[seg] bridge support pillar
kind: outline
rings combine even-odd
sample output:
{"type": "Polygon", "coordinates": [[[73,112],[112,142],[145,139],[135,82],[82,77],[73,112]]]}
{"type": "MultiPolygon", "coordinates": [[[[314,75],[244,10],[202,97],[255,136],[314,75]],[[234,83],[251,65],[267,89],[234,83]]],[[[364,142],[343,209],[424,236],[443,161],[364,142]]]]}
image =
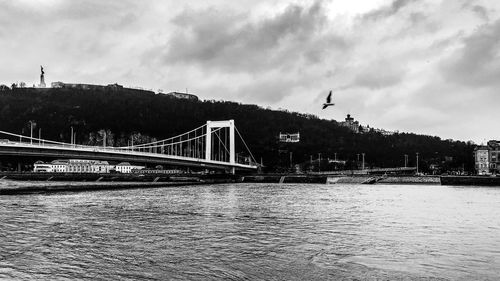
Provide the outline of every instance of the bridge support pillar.
{"type": "Polygon", "coordinates": [[[211,150],[212,144],[211,146],[212,139],[211,141],[212,131],[212,121],[207,121],[206,129],[205,144],[205,160],[210,161],[211,159],[211,150]]]}
{"type": "Polygon", "coordinates": [[[234,120],[228,120],[226,121],[207,121],[206,135],[205,140],[206,140],[205,149],[205,160],[209,161],[212,160],[211,154],[212,154],[211,147],[212,149],[212,129],[223,128],[229,128],[229,164],[236,164],[235,157],[235,125],[234,120]]]}

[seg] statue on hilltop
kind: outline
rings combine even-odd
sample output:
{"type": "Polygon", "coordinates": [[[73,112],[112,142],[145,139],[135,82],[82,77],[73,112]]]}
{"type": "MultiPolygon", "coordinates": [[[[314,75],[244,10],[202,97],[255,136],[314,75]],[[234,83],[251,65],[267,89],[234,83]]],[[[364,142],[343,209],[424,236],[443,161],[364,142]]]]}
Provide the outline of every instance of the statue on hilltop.
{"type": "Polygon", "coordinates": [[[46,86],[45,82],[44,77],[45,72],[44,71],[43,66],[40,66],[41,70],[40,81],[39,87],[41,88],[45,88],[46,86]]]}

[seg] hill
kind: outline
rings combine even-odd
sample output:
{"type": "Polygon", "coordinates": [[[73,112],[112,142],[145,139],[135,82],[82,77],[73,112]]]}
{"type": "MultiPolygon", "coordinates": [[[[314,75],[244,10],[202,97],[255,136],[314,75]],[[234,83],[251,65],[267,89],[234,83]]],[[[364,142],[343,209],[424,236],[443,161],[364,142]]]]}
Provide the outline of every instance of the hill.
{"type": "MultiPolygon", "coordinates": [[[[303,163],[305,169],[309,169],[308,162],[312,157],[316,160],[320,152],[323,159],[333,159],[336,152],[338,158],[346,161],[344,168],[356,168],[359,164],[357,160],[357,154],[365,153],[366,167],[392,167],[404,165],[404,154],[409,155],[409,166],[415,166],[415,154],[419,151],[421,169],[426,172],[431,164],[436,164],[445,169],[463,169],[472,171],[474,162],[472,156],[473,144],[459,141],[442,140],[438,137],[401,133],[386,136],[373,131],[361,134],[354,133],[333,120],[320,119],[313,115],[265,109],[258,106],[224,101],[196,101],[173,98],[165,95],[151,92],[128,89],[113,89],[104,87],[96,89],[77,89],[49,88],[45,89],[23,88],[10,89],[5,87],[0,90],[0,130],[30,135],[30,121],[36,124],[35,128],[36,136],[40,128],[44,139],[70,142],[70,126],[76,131],[77,143],[94,145],[102,142],[102,135],[106,130],[108,145],[125,146],[132,136],[136,143],[154,138],[161,139],[173,136],[204,124],[208,120],[220,120],[233,119],[258,161],[262,158],[265,165],[269,171],[279,171],[290,167],[290,151],[294,164],[303,163]],[[301,132],[301,141],[296,144],[278,144],[277,137],[280,132],[301,132]]],[[[333,166],[325,161],[321,163],[321,167],[333,170],[333,166]]]]}

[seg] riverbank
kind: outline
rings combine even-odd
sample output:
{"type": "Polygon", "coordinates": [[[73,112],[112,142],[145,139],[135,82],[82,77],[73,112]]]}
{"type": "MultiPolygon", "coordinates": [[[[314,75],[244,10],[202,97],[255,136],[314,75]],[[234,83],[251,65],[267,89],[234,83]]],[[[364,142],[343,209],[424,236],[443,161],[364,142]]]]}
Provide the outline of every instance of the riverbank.
{"type": "Polygon", "coordinates": [[[439,176],[388,176],[358,175],[351,175],[347,176],[341,175],[335,175],[331,176],[325,175],[306,175],[284,174],[272,174],[268,175],[260,175],[244,176],[242,179],[243,182],[252,183],[312,183],[335,184],[418,184],[439,185],[441,184],[439,176]]]}
{"type": "Polygon", "coordinates": [[[441,181],[442,185],[459,186],[500,186],[500,177],[496,176],[442,176],[441,181]]]}
{"type": "Polygon", "coordinates": [[[233,175],[213,174],[202,175],[194,174],[160,175],[119,174],[103,174],[83,173],[79,174],[69,173],[36,173],[0,172],[0,195],[26,194],[33,193],[42,193],[84,191],[112,189],[151,188],[161,187],[180,186],[205,184],[228,183],[237,182],[242,179],[238,176],[233,175]]]}
{"type": "Polygon", "coordinates": [[[22,194],[43,193],[66,192],[79,192],[84,191],[107,190],[129,189],[144,188],[175,187],[181,186],[206,184],[206,182],[195,181],[191,182],[188,181],[184,182],[58,182],[36,181],[28,181],[6,180],[0,180],[0,195],[13,195],[22,194]]]}

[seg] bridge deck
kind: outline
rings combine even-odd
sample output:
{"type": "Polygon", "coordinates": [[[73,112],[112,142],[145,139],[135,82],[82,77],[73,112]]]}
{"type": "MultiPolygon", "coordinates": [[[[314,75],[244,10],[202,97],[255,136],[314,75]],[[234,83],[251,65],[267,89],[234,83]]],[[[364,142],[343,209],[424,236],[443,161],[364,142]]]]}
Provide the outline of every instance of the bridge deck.
{"type": "Polygon", "coordinates": [[[241,170],[253,170],[258,168],[254,165],[235,163],[231,163],[222,161],[210,160],[181,156],[129,150],[125,149],[98,147],[75,145],[66,145],[68,146],[45,144],[34,144],[8,141],[10,142],[0,142],[0,155],[27,156],[57,158],[82,158],[95,160],[118,161],[122,161],[143,163],[160,164],[177,165],[195,167],[201,167],[221,169],[233,168],[241,170]]]}

